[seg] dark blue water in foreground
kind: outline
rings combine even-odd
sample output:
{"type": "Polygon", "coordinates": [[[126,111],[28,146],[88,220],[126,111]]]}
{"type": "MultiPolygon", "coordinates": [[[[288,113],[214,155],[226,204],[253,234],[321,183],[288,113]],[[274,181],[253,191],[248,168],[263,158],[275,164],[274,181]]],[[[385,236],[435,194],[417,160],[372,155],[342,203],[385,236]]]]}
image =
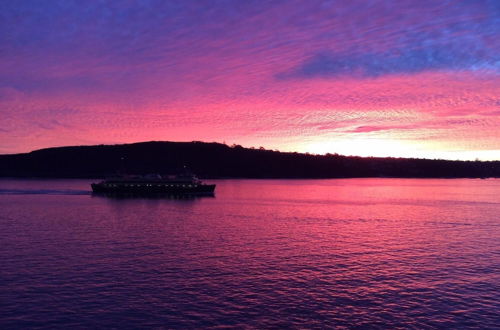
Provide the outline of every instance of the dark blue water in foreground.
{"type": "Polygon", "coordinates": [[[148,327],[197,328],[217,326],[267,328],[283,327],[452,328],[494,328],[500,326],[500,180],[345,179],[341,180],[246,180],[217,181],[216,198],[180,199],[115,199],[93,196],[88,193],[90,181],[24,181],[0,180],[0,324],[1,328],[127,328],[148,327]]]}

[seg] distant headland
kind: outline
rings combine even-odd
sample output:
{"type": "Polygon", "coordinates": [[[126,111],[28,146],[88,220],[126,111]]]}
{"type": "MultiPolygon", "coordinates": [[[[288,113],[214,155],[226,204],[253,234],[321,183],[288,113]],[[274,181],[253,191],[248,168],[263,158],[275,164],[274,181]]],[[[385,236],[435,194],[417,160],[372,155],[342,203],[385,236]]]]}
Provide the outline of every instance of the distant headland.
{"type": "Polygon", "coordinates": [[[120,173],[134,174],[155,173],[165,174],[177,172],[186,167],[202,178],[338,178],[371,177],[430,178],[477,178],[500,177],[500,161],[462,161],[344,156],[335,154],[317,155],[249,148],[236,145],[230,146],[218,143],[192,142],[167,142],[154,141],[137,143],[113,145],[79,146],[61,147],[42,149],[22,154],[0,155],[0,177],[84,178],[94,178],[110,176],[120,173]]]}

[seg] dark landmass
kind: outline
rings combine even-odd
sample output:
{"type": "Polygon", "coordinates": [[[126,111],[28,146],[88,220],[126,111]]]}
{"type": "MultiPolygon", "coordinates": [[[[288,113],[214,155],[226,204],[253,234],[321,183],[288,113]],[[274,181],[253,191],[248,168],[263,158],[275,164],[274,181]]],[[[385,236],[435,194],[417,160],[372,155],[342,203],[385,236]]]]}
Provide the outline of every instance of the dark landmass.
{"type": "Polygon", "coordinates": [[[29,153],[9,155],[0,155],[0,176],[5,177],[89,178],[96,178],[122,174],[136,174],[155,173],[166,174],[180,172],[185,166],[202,178],[338,178],[361,177],[454,178],[475,178],[500,177],[500,161],[457,161],[397,158],[358,157],[335,155],[315,155],[248,148],[236,145],[230,146],[218,143],[188,142],[145,142],[133,144],[62,147],[37,150],[29,153]]]}

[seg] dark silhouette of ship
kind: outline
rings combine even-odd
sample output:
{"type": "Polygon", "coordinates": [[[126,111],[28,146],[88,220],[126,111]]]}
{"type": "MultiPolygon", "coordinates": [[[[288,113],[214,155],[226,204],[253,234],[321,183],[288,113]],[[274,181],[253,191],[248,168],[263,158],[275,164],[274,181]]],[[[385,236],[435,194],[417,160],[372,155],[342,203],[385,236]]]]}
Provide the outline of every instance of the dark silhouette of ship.
{"type": "Polygon", "coordinates": [[[164,176],[153,174],[155,175],[131,176],[123,176],[107,179],[97,183],[92,183],[91,186],[94,193],[103,194],[123,194],[146,195],[157,195],[161,194],[168,195],[213,195],[216,185],[214,184],[205,184],[195,176],[191,174],[164,176]]]}

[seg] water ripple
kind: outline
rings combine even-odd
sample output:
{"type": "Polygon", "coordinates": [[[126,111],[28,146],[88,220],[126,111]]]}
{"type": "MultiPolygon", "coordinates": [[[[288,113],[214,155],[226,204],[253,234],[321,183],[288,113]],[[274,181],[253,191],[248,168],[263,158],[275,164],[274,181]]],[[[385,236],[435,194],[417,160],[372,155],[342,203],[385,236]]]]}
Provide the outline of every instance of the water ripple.
{"type": "Polygon", "coordinates": [[[324,182],[325,190],[317,192],[317,182],[300,185],[308,194],[298,192],[291,200],[289,186],[270,184],[264,193],[261,185],[252,181],[220,181],[216,198],[189,200],[108,199],[89,197],[82,182],[43,183],[43,188],[36,188],[37,183],[11,183],[0,191],[0,230],[2,237],[0,252],[0,301],[2,329],[35,328],[216,328],[433,328],[498,328],[500,322],[500,236],[498,217],[500,184],[483,186],[481,182],[444,180],[430,195],[423,179],[413,185],[392,180],[393,186],[381,179],[368,185],[363,181],[337,186],[324,182]],[[389,196],[387,203],[371,203],[384,197],[370,193],[381,185],[389,196]],[[408,194],[409,189],[414,200],[411,204],[393,197],[408,194]],[[469,203],[470,193],[456,194],[461,189],[474,191],[477,200],[469,203]],[[325,202],[337,195],[342,202],[325,202]]]}

